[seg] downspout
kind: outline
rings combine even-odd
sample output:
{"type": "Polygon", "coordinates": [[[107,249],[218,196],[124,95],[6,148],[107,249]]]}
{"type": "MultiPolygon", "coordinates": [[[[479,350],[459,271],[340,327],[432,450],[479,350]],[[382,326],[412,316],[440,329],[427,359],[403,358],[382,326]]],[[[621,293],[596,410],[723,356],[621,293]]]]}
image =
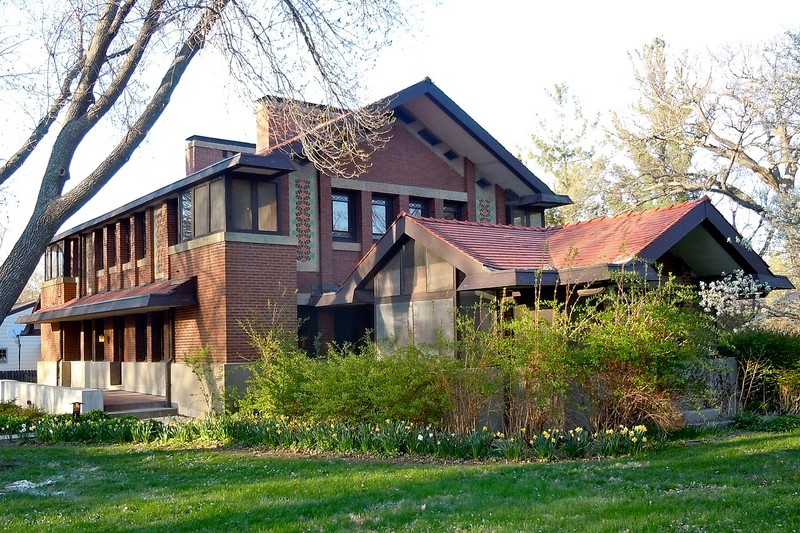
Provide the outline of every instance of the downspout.
{"type": "Polygon", "coordinates": [[[175,347],[174,309],[170,308],[168,312],[169,344],[168,354],[165,360],[165,407],[170,408],[172,407],[172,391],[171,366],[174,361],[175,347]]]}
{"type": "MultiPolygon", "coordinates": [[[[56,362],[56,386],[63,386],[61,375],[61,365],[64,360],[64,333],[63,329],[59,325],[60,331],[59,356],[56,362]]],[[[38,376],[37,379],[38,382],[38,376]]]]}

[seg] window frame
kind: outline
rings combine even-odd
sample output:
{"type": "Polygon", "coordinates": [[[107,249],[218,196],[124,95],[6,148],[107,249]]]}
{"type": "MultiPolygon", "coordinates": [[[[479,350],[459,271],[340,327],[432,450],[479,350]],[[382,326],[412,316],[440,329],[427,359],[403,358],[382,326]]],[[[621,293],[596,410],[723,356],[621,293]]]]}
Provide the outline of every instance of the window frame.
{"type": "Polygon", "coordinates": [[[409,198],[409,203],[408,212],[411,216],[424,217],[430,217],[430,203],[429,199],[412,197],[413,198],[409,198]],[[419,214],[412,213],[412,205],[414,210],[418,206],[419,214]]]}
{"type": "Polygon", "coordinates": [[[224,231],[265,234],[280,234],[280,189],[278,180],[267,180],[251,179],[244,177],[231,177],[227,180],[226,191],[226,227],[224,231]],[[244,182],[249,182],[250,188],[250,228],[233,228],[233,222],[234,218],[233,207],[235,199],[233,192],[233,185],[235,179],[244,182]],[[259,185],[270,185],[274,190],[274,200],[272,203],[274,206],[274,229],[259,229],[259,210],[261,206],[259,202],[259,185]]]}
{"type": "Polygon", "coordinates": [[[8,349],[6,348],[0,348],[0,364],[8,364],[8,349]]]}
{"type": "Polygon", "coordinates": [[[464,221],[465,219],[464,205],[463,202],[458,202],[445,200],[443,203],[443,218],[447,220],[453,220],[464,221]],[[452,212],[452,217],[448,217],[448,212],[452,212]]]}
{"type": "Polygon", "coordinates": [[[335,190],[331,192],[331,233],[334,241],[347,242],[355,242],[357,239],[356,199],[355,193],[349,191],[335,190]],[[337,230],[335,218],[336,214],[336,203],[347,205],[347,230],[337,230]]]}
{"type": "Polygon", "coordinates": [[[394,218],[394,200],[391,196],[379,195],[373,195],[371,201],[372,238],[374,242],[379,239],[385,234],[394,218]],[[383,232],[376,232],[376,218],[376,208],[381,209],[383,213],[384,220],[383,221],[384,225],[383,232]]]}

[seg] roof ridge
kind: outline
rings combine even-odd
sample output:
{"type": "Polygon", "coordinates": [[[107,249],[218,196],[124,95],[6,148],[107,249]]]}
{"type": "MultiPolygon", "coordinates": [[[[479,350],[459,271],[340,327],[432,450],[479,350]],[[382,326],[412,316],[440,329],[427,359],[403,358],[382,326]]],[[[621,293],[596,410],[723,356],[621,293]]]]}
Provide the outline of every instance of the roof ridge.
{"type": "Polygon", "coordinates": [[[569,228],[583,225],[594,224],[603,220],[618,220],[644,215],[658,211],[660,212],[672,210],[691,205],[698,205],[704,202],[710,202],[710,196],[704,195],[697,199],[688,200],[675,204],[664,205],[646,209],[640,209],[635,211],[631,211],[614,215],[604,215],[600,217],[594,218],[588,220],[569,223],[558,226],[552,226],[552,228],[569,228]]]}
{"type": "Polygon", "coordinates": [[[511,224],[502,224],[485,221],[470,221],[449,219],[430,217],[416,216],[407,214],[405,215],[416,220],[425,221],[431,221],[437,223],[484,227],[491,227],[507,229],[545,232],[559,226],[539,227],[518,226],[511,224]]]}

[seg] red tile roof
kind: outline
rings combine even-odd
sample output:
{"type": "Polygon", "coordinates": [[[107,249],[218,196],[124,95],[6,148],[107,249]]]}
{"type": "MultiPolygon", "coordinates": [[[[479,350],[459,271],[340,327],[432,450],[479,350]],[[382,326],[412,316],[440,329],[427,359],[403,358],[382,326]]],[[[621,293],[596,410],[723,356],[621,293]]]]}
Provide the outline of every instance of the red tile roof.
{"type": "Polygon", "coordinates": [[[518,269],[559,269],[625,262],[638,255],[690,212],[704,202],[711,202],[707,197],[675,205],[572,224],[545,228],[530,228],[474,222],[450,221],[438,219],[408,217],[436,236],[480,262],[488,268],[497,270],[518,269]]]}

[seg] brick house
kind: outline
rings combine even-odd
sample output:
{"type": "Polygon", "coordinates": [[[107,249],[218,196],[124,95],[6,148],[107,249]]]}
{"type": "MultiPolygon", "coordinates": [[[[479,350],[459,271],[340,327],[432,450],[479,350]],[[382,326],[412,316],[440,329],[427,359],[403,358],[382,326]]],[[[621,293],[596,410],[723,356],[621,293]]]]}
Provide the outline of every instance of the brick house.
{"type": "Polygon", "coordinates": [[[292,158],[281,150],[269,117],[260,111],[257,144],[195,136],[186,141],[186,177],[102,216],[57,235],[45,254],[45,279],[39,308],[23,321],[41,323],[43,343],[38,382],[54,385],[128,390],[163,396],[183,414],[200,415],[205,408],[198,381],[185,358],[207,345],[222,387],[242,386],[244,365],[256,357],[241,322],[270,320],[274,307],[291,310],[277,317],[285,327],[295,327],[299,317],[308,348],[313,349],[311,339],[354,341],[376,322],[370,306],[327,307],[318,305],[324,293],[336,290],[400,212],[422,217],[543,227],[545,209],[570,203],[567,197],[555,194],[427,78],[385,99],[395,116],[387,146],[371,156],[369,169],[357,179],[332,178],[301,158],[292,158]]]}

